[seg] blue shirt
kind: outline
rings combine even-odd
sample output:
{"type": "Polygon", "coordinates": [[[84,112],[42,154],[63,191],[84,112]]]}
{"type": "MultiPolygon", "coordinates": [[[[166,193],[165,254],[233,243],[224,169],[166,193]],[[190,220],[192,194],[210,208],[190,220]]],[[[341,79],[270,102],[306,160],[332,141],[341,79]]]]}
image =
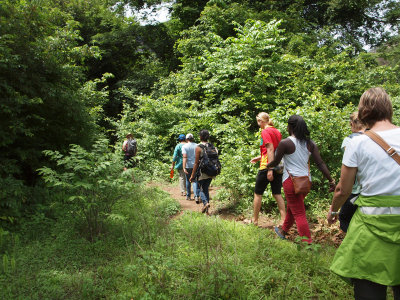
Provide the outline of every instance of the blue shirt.
{"type": "Polygon", "coordinates": [[[186,168],[188,169],[192,169],[194,165],[195,159],[195,150],[197,146],[197,144],[192,142],[189,142],[182,147],[182,153],[187,155],[186,168]]]}

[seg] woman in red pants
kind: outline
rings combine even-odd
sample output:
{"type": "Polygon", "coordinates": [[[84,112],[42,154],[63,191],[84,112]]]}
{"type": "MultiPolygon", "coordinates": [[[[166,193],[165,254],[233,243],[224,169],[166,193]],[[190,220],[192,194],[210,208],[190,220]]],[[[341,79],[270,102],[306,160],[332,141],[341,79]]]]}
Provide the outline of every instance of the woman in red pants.
{"type": "Polygon", "coordinates": [[[311,155],[318,168],[329,181],[331,193],[335,187],[335,182],[332,178],[328,169],[321,157],[317,146],[309,137],[310,134],[306,124],[302,117],[297,115],[292,115],[288,121],[288,127],[289,137],[281,141],[277,148],[275,158],[272,162],[268,163],[267,168],[272,168],[278,165],[282,158],[284,162],[283,187],[287,203],[287,212],[285,220],[281,228],[275,226],[275,232],[280,238],[285,239],[286,234],[295,221],[300,236],[308,238],[302,240],[311,243],[311,236],[308,223],[306,219],[304,200],[307,194],[295,194],[293,183],[291,177],[308,176],[311,182],[309,166],[309,156],[311,155]]]}

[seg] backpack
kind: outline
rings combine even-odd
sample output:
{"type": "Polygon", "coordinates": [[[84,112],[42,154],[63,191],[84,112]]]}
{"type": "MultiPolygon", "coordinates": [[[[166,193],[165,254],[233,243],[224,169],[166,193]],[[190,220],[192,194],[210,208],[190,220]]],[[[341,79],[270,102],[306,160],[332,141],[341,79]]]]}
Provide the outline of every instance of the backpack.
{"type": "Polygon", "coordinates": [[[135,139],[128,139],[126,147],[126,153],[131,156],[135,156],[137,152],[137,143],[135,139]]]}
{"type": "Polygon", "coordinates": [[[201,172],[209,176],[216,176],[220,174],[221,170],[221,164],[219,160],[218,153],[216,149],[213,144],[209,143],[205,144],[207,145],[200,144],[199,146],[204,150],[203,152],[203,156],[199,164],[199,168],[201,172]]]}

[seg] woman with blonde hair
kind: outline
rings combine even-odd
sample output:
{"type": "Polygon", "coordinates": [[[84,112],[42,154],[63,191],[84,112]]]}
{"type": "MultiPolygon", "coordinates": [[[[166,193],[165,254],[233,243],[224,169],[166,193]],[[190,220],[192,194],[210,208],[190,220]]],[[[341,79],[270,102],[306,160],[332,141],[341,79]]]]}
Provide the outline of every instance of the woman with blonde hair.
{"type": "Polygon", "coordinates": [[[334,258],[330,269],[354,285],[354,293],[355,299],[386,299],[387,286],[393,286],[394,299],[400,300],[400,157],[396,152],[400,151],[400,128],[392,123],[393,108],[389,96],[384,89],[377,87],[368,89],[361,97],[358,108],[358,118],[368,128],[364,134],[352,140],[346,147],[342,162],[340,182],[336,188],[327,218],[330,224],[334,223],[338,216],[338,210],[350,195],[356,176],[359,181],[361,188],[360,195],[355,203],[358,207],[351,221],[346,235],[334,258]]]}
{"type": "Polygon", "coordinates": [[[258,126],[262,129],[261,133],[260,150],[260,156],[254,158],[249,162],[254,163],[260,161],[260,165],[256,180],[253,205],[253,224],[257,226],[258,225],[259,213],[261,208],[262,196],[269,183],[271,185],[272,194],[277,202],[280,213],[282,223],[286,215],[285,204],[281,194],[282,182],[282,175],[273,169],[267,169],[267,164],[274,159],[276,149],[282,137],[281,133],[273,125],[273,123],[269,116],[266,112],[260,112],[256,118],[258,126]]]}

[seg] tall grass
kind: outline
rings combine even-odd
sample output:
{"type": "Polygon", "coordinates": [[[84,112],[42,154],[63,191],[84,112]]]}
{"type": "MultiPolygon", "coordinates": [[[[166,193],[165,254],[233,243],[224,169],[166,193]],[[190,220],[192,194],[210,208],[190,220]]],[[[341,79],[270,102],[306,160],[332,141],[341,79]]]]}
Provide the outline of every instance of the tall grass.
{"type": "Polygon", "coordinates": [[[21,241],[13,244],[13,256],[15,260],[15,268],[0,272],[0,299],[7,299],[352,299],[352,289],[328,270],[335,249],[327,246],[313,251],[309,251],[292,243],[279,240],[268,230],[194,213],[187,212],[178,218],[171,218],[178,210],[178,204],[165,193],[157,189],[140,187],[130,196],[118,202],[107,220],[105,233],[92,242],[81,236],[74,225],[75,219],[67,218],[56,220],[45,230],[38,224],[31,222],[30,227],[19,233],[21,241]],[[42,233],[35,235],[30,233],[40,227],[42,233]]]}

